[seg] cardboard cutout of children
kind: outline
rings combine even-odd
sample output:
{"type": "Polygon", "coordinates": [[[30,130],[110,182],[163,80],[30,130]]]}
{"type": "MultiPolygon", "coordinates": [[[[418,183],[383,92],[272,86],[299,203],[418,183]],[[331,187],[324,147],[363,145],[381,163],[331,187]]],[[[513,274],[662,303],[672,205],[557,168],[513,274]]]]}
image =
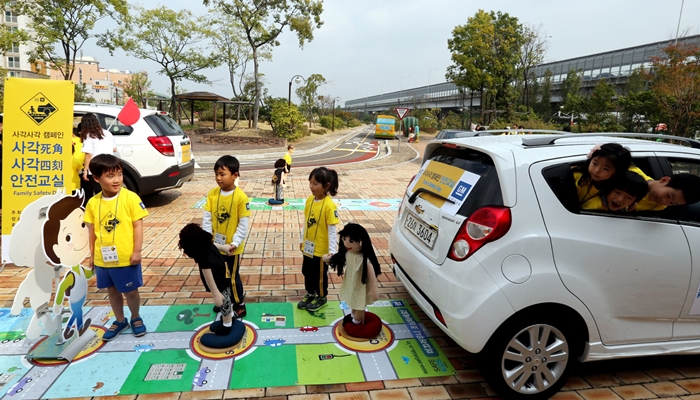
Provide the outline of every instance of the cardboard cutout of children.
{"type": "Polygon", "coordinates": [[[42,236],[43,249],[49,262],[56,266],[61,266],[70,268],[58,285],[53,308],[54,315],[62,315],[64,297],[69,299],[71,313],[63,334],[65,340],[70,339],[74,333],[73,325],[78,332],[80,337],[90,325],[91,319],[83,320],[83,306],[86,300],[87,292],[87,280],[91,278],[93,274],[92,269],[87,269],[80,264],[89,254],[89,229],[83,221],[85,210],[83,206],[84,195],[81,189],[72,196],[66,196],[51,205],[47,212],[47,218],[43,225],[42,236]]]}
{"type": "MultiPolygon", "coordinates": [[[[45,334],[55,331],[61,324],[61,308],[54,306],[55,317],[49,313],[48,303],[51,299],[53,279],[58,277],[61,266],[80,267],[79,262],[83,260],[89,252],[87,228],[83,225],[82,216],[84,212],[82,207],[83,193],[80,191],[72,196],[59,192],[54,195],[41,197],[25,207],[11,234],[10,247],[10,257],[16,266],[32,268],[18,288],[11,310],[11,315],[20,315],[25,299],[29,297],[30,307],[34,312],[26,332],[27,340],[34,340],[45,334]]],[[[81,287],[87,293],[86,279],[79,280],[72,270],[57,287],[64,287],[63,294],[69,293],[69,297],[77,303],[81,298],[80,293],[81,287]],[[72,279],[73,283],[63,283],[72,279]]],[[[80,304],[80,318],[82,318],[82,306],[87,296],[83,295],[80,304]]],[[[83,271],[82,276],[87,277],[87,272],[83,271]]],[[[62,296],[58,302],[59,306],[63,300],[62,296]]],[[[79,323],[79,330],[84,327],[79,323]]]]}
{"type": "Polygon", "coordinates": [[[48,313],[38,312],[42,306],[47,306],[52,294],[52,282],[58,271],[49,265],[43,249],[41,236],[42,226],[46,219],[48,208],[54,203],[64,197],[64,193],[60,192],[54,195],[41,197],[28,205],[23,209],[19,220],[13,228],[10,239],[9,254],[11,259],[16,266],[32,268],[18,288],[11,309],[11,315],[17,316],[22,312],[24,300],[29,297],[29,305],[34,312],[26,332],[26,339],[31,340],[37,339],[45,331],[54,331],[60,318],[54,321],[48,313]]]}

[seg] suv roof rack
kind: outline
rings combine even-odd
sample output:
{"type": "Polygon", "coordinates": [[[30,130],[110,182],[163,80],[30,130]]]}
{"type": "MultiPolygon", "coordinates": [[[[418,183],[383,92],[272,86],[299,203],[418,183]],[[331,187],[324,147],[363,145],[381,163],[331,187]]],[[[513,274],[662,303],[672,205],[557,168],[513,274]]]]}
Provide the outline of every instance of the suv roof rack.
{"type": "Polygon", "coordinates": [[[691,148],[700,149],[700,141],[693,139],[670,135],[642,133],[611,133],[595,133],[573,134],[568,133],[559,135],[555,137],[549,136],[527,136],[522,138],[523,145],[529,147],[539,146],[554,145],[556,140],[569,138],[586,137],[598,137],[602,136],[617,137],[642,138],[654,138],[680,141],[689,144],[691,148]]]}

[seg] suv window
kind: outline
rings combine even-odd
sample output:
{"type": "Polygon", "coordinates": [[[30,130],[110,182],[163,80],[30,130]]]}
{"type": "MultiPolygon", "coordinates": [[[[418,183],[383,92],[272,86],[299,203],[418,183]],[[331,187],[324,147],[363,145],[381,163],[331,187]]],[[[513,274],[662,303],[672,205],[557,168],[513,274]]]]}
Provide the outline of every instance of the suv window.
{"type": "Polygon", "coordinates": [[[133,131],[133,127],[124,125],[115,117],[101,114],[97,114],[100,123],[104,129],[108,128],[111,133],[116,136],[120,136],[130,135],[133,131]]]}
{"type": "MultiPolygon", "coordinates": [[[[585,163],[562,163],[545,168],[542,172],[543,176],[551,189],[564,207],[572,213],[579,214],[583,211],[587,213],[621,216],[642,216],[656,218],[672,219],[675,220],[675,216],[668,211],[649,211],[634,213],[609,213],[602,211],[586,210],[582,210],[579,203],[578,196],[573,175],[573,168],[583,166],[585,163]]],[[[645,157],[633,158],[631,166],[638,168],[647,175],[655,179],[659,179],[663,175],[656,159],[645,157]]]]}
{"type": "MultiPolygon", "coordinates": [[[[688,173],[700,176],[700,160],[683,158],[669,158],[667,160],[673,174],[688,173]]],[[[684,222],[689,222],[693,225],[700,225],[700,202],[692,204],[679,206],[669,207],[669,209],[673,209],[679,221],[684,222]]]]}
{"type": "Polygon", "coordinates": [[[155,114],[144,117],[144,119],[151,128],[156,134],[158,136],[176,136],[185,137],[186,135],[180,127],[173,119],[168,116],[160,114],[155,114]]]}
{"type": "Polygon", "coordinates": [[[482,207],[491,205],[502,206],[503,201],[500,183],[495,165],[490,157],[483,153],[467,149],[457,149],[445,147],[440,147],[431,154],[430,160],[459,168],[471,172],[480,176],[480,178],[460,208],[457,214],[467,217],[471,215],[474,211],[482,207]]]}

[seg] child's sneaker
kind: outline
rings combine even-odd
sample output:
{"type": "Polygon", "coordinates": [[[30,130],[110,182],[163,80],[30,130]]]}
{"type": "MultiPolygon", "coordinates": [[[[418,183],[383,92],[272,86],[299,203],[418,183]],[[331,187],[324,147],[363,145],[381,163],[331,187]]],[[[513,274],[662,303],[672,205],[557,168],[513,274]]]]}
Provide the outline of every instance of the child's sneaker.
{"type": "Polygon", "coordinates": [[[307,311],[314,312],[318,310],[327,305],[327,301],[326,297],[315,297],[311,302],[306,305],[306,309],[307,311]]]}
{"type": "Polygon", "coordinates": [[[235,320],[236,319],[240,319],[246,316],[247,312],[245,304],[241,304],[237,306],[234,306],[235,308],[233,312],[235,320]]]}
{"type": "Polygon", "coordinates": [[[115,320],[108,330],[103,334],[102,341],[111,341],[116,337],[123,331],[129,327],[129,324],[125,318],[123,322],[119,322],[115,320]]]}
{"type": "Polygon", "coordinates": [[[146,334],[147,332],[146,328],[143,322],[142,318],[138,317],[140,318],[132,319],[131,322],[132,332],[135,337],[140,337],[146,334]]]}
{"type": "Polygon", "coordinates": [[[306,309],[307,306],[316,296],[312,294],[308,293],[304,296],[304,297],[297,305],[298,308],[301,309],[306,309]]]}

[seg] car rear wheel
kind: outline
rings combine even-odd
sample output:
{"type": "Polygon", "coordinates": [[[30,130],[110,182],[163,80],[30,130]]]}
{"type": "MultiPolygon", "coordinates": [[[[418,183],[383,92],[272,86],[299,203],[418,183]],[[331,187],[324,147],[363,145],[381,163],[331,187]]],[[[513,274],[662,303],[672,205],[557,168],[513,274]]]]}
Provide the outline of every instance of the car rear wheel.
{"type": "Polygon", "coordinates": [[[489,342],[481,355],[480,366],[485,377],[494,389],[506,398],[529,399],[547,399],[560,390],[566,383],[573,367],[577,362],[577,357],[582,344],[570,326],[544,318],[537,322],[531,321],[527,323],[516,321],[499,330],[489,342]]]}

